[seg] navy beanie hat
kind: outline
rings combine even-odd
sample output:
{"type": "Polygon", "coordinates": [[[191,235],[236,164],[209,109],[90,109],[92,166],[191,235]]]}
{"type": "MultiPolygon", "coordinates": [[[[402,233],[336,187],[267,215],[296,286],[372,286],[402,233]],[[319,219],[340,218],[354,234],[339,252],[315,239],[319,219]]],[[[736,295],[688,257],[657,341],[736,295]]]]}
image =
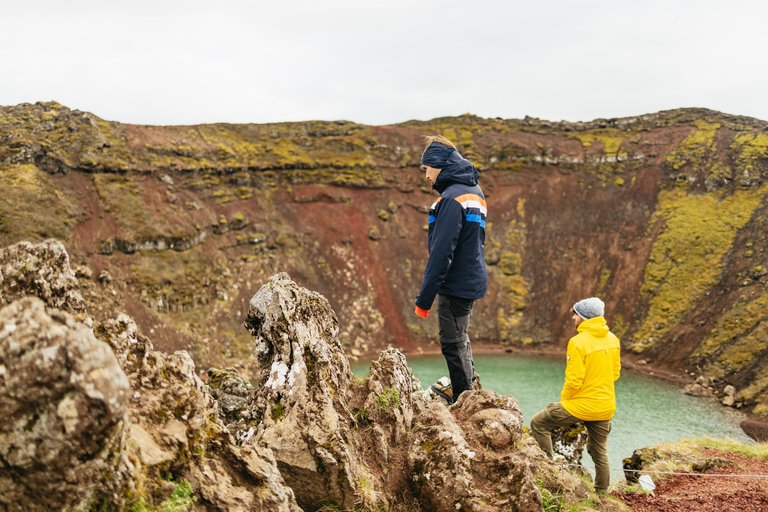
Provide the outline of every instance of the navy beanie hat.
{"type": "Polygon", "coordinates": [[[604,302],[600,299],[596,297],[592,297],[590,298],[584,299],[574,304],[573,309],[575,312],[585,320],[600,316],[604,316],[604,302]]]}
{"type": "Polygon", "coordinates": [[[457,151],[456,149],[436,142],[433,142],[426,150],[423,155],[421,161],[422,165],[424,165],[438,169],[442,169],[446,167],[447,161],[452,154],[457,151]]]}

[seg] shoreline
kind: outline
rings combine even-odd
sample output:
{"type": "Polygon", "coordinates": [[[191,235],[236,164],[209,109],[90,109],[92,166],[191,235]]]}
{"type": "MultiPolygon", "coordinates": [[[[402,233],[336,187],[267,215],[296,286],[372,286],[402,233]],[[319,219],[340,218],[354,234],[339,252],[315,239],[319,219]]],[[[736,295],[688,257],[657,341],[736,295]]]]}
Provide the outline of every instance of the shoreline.
{"type": "MultiPolygon", "coordinates": [[[[684,386],[693,383],[695,379],[688,375],[683,375],[664,369],[659,368],[651,364],[637,364],[638,357],[630,354],[622,354],[621,368],[632,373],[659,380],[678,386],[682,392],[684,386]]],[[[472,352],[477,355],[510,354],[525,356],[539,357],[551,360],[557,360],[565,357],[565,349],[526,348],[503,346],[483,341],[472,341],[472,352]]],[[[739,424],[743,432],[756,442],[768,442],[768,419],[755,416],[750,411],[734,409],[745,416],[739,424]]],[[[406,357],[433,356],[442,355],[439,346],[430,344],[425,347],[419,347],[420,350],[403,352],[406,357]]],[[[375,354],[367,353],[358,359],[375,359],[375,354]]],[[[719,403],[716,397],[711,397],[722,407],[728,407],[719,403]]]]}

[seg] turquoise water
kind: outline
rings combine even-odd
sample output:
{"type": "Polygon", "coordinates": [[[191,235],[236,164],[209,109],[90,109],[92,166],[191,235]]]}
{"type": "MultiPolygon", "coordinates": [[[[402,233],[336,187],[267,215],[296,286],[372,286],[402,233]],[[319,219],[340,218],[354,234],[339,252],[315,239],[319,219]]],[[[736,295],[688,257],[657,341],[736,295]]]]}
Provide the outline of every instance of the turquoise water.
{"type": "MultiPolygon", "coordinates": [[[[754,442],[738,427],[743,415],[734,410],[723,407],[713,400],[685,395],[677,386],[623,371],[621,378],[616,382],[617,410],[612,421],[612,431],[607,441],[613,480],[623,480],[622,460],[630,456],[635,449],[658,444],[665,441],[675,442],[682,439],[702,436],[725,437],[749,443],[754,442]]],[[[564,380],[565,362],[509,354],[475,355],[475,367],[484,388],[491,389],[501,395],[510,394],[517,399],[527,426],[533,415],[551,402],[558,401],[564,380]]],[[[442,376],[448,376],[445,361],[441,355],[407,357],[408,364],[425,389],[442,376]]],[[[358,375],[368,375],[370,361],[352,363],[352,371],[358,375]]],[[[591,468],[592,462],[585,450],[583,465],[591,468]]]]}

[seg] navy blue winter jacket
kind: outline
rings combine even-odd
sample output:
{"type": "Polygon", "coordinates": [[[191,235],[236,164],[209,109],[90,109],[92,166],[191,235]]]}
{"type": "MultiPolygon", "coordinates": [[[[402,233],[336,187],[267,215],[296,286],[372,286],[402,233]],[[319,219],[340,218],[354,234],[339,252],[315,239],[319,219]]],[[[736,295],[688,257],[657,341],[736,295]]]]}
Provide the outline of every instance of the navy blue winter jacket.
{"type": "Polygon", "coordinates": [[[416,306],[429,311],[437,293],[475,300],[483,297],[487,290],[487,275],[484,251],[485,225],[487,207],[483,193],[478,184],[479,173],[471,163],[455,151],[448,159],[446,166],[441,170],[433,186],[441,195],[430,208],[428,240],[429,257],[425,270],[421,290],[415,301],[416,306]]]}

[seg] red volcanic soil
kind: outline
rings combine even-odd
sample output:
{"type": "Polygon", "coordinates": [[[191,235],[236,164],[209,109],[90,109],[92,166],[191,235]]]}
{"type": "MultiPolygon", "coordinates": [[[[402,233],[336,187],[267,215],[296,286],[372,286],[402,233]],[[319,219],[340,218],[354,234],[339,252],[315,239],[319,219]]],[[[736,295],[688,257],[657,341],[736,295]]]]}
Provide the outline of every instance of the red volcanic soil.
{"type": "Polygon", "coordinates": [[[702,454],[706,457],[722,457],[737,464],[732,466],[707,470],[704,474],[679,472],[659,483],[652,495],[629,491],[613,493],[634,511],[641,512],[687,512],[692,511],[715,512],[763,512],[768,510],[768,461],[750,458],[742,455],[705,447],[702,454]],[[728,476],[724,475],[765,475],[763,477],[728,476]]]}

